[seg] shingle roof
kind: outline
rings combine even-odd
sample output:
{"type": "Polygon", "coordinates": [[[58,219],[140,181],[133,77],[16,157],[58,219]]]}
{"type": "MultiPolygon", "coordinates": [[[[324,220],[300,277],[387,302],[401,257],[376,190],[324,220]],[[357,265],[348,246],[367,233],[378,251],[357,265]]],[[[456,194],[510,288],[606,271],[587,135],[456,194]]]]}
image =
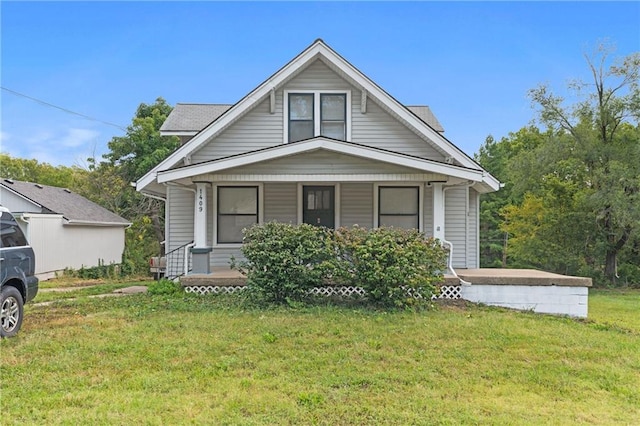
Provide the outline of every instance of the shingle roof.
{"type": "MultiPolygon", "coordinates": [[[[162,132],[199,132],[233,106],[229,104],[195,104],[177,103],[159,130],[162,132]]],[[[444,132],[444,129],[431,110],[428,106],[408,106],[406,107],[419,118],[438,132],[444,132]]]]}
{"type": "Polygon", "coordinates": [[[439,132],[444,132],[444,129],[431,110],[428,106],[405,106],[423,121],[433,128],[435,130],[439,132]]]}
{"type": "Polygon", "coordinates": [[[177,103],[159,130],[162,132],[197,132],[201,130],[233,106],[229,104],[197,104],[177,103]]]}
{"type": "Polygon", "coordinates": [[[76,193],[64,188],[6,179],[1,179],[0,185],[21,195],[26,198],[43,207],[43,212],[61,214],[70,222],[82,222],[129,225],[129,221],[76,193]]]}

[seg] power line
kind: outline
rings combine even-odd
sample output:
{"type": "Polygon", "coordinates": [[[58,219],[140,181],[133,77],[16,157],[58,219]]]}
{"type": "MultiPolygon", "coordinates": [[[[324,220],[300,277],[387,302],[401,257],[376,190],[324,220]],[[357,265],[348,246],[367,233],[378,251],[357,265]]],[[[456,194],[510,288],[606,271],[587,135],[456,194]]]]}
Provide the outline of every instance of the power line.
{"type": "Polygon", "coordinates": [[[0,86],[1,89],[10,93],[14,95],[28,99],[40,104],[46,106],[60,110],[69,114],[75,115],[83,118],[89,120],[98,122],[117,128],[121,130],[126,131],[127,129],[119,125],[89,116],[70,110],[30,96],[24,94],[4,87],[0,86]]]}

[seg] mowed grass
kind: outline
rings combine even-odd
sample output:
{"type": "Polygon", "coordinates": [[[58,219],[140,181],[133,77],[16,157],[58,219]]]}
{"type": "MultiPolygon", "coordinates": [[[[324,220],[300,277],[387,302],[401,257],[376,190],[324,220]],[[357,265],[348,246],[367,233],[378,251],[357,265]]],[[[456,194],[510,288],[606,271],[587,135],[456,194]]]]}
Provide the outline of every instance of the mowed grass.
{"type": "Polygon", "coordinates": [[[0,341],[0,409],[3,424],[236,424],[240,425],[291,424],[348,425],[477,424],[640,424],[640,327],[638,323],[640,291],[594,293],[589,304],[593,318],[586,321],[461,304],[439,306],[427,312],[384,312],[342,306],[256,309],[228,297],[166,296],[138,295],[117,298],[91,299],[28,307],[23,329],[17,338],[0,341]],[[621,314],[609,312],[620,307],[621,314]]]}

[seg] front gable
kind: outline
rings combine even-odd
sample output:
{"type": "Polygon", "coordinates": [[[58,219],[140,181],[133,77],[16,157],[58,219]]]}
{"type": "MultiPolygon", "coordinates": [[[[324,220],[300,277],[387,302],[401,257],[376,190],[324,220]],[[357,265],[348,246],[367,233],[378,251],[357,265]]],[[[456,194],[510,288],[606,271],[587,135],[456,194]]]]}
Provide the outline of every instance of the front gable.
{"type": "MultiPolygon", "coordinates": [[[[483,172],[479,165],[447,140],[442,134],[399,103],[321,41],[317,41],[224,113],[137,182],[137,189],[144,192],[162,193],[164,189],[160,185],[159,173],[184,165],[199,163],[275,146],[286,143],[287,93],[303,90],[321,92],[326,89],[349,91],[349,101],[347,141],[438,161],[442,161],[483,172]]],[[[486,184],[490,190],[497,190],[499,182],[487,174],[486,184]]]]}
{"type": "Polygon", "coordinates": [[[363,111],[363,93],[331,69],[321,59],[316,59],[280,88],[274,91],[273,110],[270,96],[259,102],[234,123],[192,154],[190,163],[194,164],[274,146],[288,142],[288,114],[287,101],[289,94],[308,93],[312,94],[333,93],[343,93],[347,95],[349,111],[346,116],[347,135],[346,140],[383,149],[388,149],[409,155],[413,155],[438,161],[444,161],[445,153],[432,141],[420,137],[415,130],[409,128],[382,108],[374,98],[365,99],[367,111],[363,111]]]}

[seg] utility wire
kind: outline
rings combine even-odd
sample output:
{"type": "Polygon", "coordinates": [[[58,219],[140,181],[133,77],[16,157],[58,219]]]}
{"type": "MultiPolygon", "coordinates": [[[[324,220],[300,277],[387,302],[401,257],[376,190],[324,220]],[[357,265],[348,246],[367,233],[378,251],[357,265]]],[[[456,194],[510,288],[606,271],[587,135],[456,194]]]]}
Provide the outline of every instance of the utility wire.
{"type": "Polygon", "coordinates": [[[127,132],[127,129],[119,125],[109,122],[85,115],[41,100],[15,91],[4,87],[0,86],[1,89],[10,93],[14,95],[28,99],[40,104],[46,106],[61,110],[61,111],[84,118],[85,119],[102,123],[119,129],[127,132]]]}

